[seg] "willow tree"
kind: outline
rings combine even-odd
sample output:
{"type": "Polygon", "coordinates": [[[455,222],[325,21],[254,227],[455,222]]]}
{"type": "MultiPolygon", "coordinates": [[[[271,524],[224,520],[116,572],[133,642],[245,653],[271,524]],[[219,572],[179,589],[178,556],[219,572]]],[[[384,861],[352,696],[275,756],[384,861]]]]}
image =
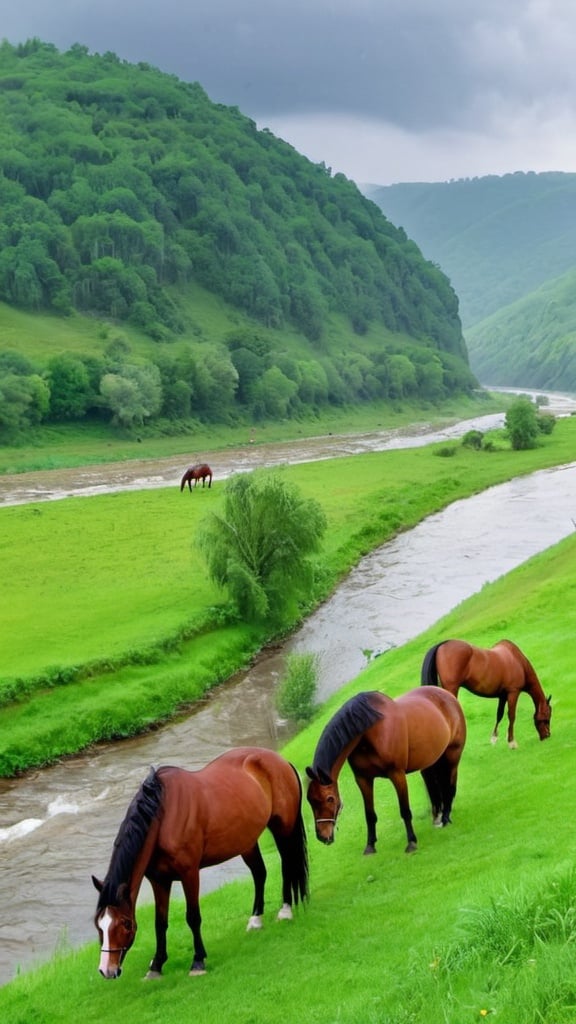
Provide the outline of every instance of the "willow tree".
{"type": "Polygon", "coordinates": [[[235,474],[225,484],[223,512],[211,514],[202,526],[199,539],[212,580],[227,591],[236,613],[247,621],[273,620],[278,622],[293,614],[297,602],[310,595],[314,580],[314,564],[311,556],[318,551],[327,525],[324,513],[317,501],[303,497],[297,487],[276,475],[256,472],[248,474],[235,474]]]}

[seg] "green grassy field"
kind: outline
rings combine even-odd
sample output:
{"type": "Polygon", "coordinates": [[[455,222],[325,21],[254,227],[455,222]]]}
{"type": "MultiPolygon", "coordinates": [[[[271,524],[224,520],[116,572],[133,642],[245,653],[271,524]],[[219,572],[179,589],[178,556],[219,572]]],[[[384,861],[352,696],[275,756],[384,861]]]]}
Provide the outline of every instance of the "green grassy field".
{"type": "MultiPolygon", "coordinates": [[[[576,535],[485,588],[411,643],[381,656],[319,711],[317,718],[283,750],[303,775],[324,723],[346,698],[361,689],[379,688],[394,697],[418,683],[421,658],[431,642],[458,634],[486,646],[504,634],[516,640],[533,662],[553,703],[552,738],[540,743],[533,725],[531,701],[520,698],[516,731],[520,749],[511,752],[502,738],[495,747],[489,741],[496,703],[461,694],[469,731],[450,828],[433,829],[420,776],[410,777],[410,793],[420,851],[408,857],[404,852],[405,837],[391,784],[383,779],[376,788],[379,823],[378,853],[370,859],[362,856],[365,834],[360,797],[347,766],[339,777],[344,805],[334,846],[326,849],[314,840],[310,810],[306,806],[311,872],[311,898],[291,924],[275,922],[280,883],[277,857],[268,838],[262,843],[269,872],[265,926],[261,934],[244,932],[251,905],[251,886],[246,880],[232,884],[202,900],[208,974],[200,978],[187,977],[192,950],[180,900],[174,900],[169,937],[170,957],[162,981],[142,983],[153,948],[152,908],[139,908],[139,932],[120,981],[106,984],[97,974],[98,952],[96,942],[72,953],[64,951],[49,964],[0,989],[0,1016],[11,1024],[75,1022],[80,1013],[85,1024],[118,1017],[150,1024],[199,1019],[205,1024],[233,1020],[239,1024],[276,1024],[290,1019],[320,1024],[429,1024],[472,1024],[487,1017],[505,1024],[571,1024],[575,1018],[576,968],[576,883],[572,821],[576,799],[573,784],[576,767],[576,691],[574,687],[573,618],[576,584],[576,535]]],[[[70,914],[90,913],[95,896],[87,879],[86,907],[70,907],[70,914]]]]}
{"type": "MultiPolygon", "coordinates": [[[[219,625],[219,603],[223,599],[210,582],[193,539],[205,514],[221,505],[224,485],[216,483],[211,490],[196,490],[192,498],[172,489],[1,508],[0,529],[4,575],[2,617],[4,645],[0,689],[0,772],[4,776],[76,751],[97,740],[127,735],[164,719],[242,666],[267,638],[266,629],[219,625]]],[[[452,458],[437,457],[439,446],[385,452],[286,467],[280,470],[308,496],[319,498],[329,523],[321,558],[323,573],[314,601],[319,601],[364,553],[452,501],[518,474],[569,461],[575,448],[576,418],[561,420],[541,448],[526,452],[476,452],[458,445],[452,458]]]]}

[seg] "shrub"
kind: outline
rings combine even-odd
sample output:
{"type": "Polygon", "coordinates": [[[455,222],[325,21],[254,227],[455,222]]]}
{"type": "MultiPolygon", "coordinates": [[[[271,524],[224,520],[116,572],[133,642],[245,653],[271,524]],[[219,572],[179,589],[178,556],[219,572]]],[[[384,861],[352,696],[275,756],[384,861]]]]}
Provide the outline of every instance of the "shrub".
{"type": "Polygon", "coordinates": [[[482,432],[478,430],[469,430],[463,437],[461,442],[464,447],[468,447],[477,450],[481,450],[484,436],[482,432]]]}
{"type": "Polygon", "coordinates": [[[308,723],[313,716],[318,679],[319,657],[317,653],[289,654],[286,660],[286,671],[277,691],[276,696],[276,706],[279,713],[282,717],[288,718],[298,723],[308,723]]]}
{"type": "Polygon", "coordinates": [[[550,435],[553,431],[556,424],[556,419],[553,414],[549,413],[538,415],[537,420],[537,426],[541,434],[550,435]]]}
{"type": "Polygon", "coordinates": [[[506,427],[510,440],[513,450],[525,450],[535,448],[537,444],[538,430],[536,406],[527,397],[521,397],[511,404],[506,415],[506,427]]]}

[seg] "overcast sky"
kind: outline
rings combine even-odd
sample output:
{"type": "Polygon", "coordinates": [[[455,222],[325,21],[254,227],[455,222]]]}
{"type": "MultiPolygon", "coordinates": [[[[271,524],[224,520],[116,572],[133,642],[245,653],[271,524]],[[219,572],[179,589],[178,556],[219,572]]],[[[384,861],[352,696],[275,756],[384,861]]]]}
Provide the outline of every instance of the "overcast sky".
{"type": "Polygon", "coordinates": [[[0,36],[15,44],[35,36],[64,50],[76,41],[99,53],[110,51],[131,62],[145,61],[186,81],[198,81],[212,100],[234,106],[314,160],[342,172],[360,184],[443,180],[517,171],[576,170],[576,3],[572,0],[11,0],[0,0],[0,36]]]}

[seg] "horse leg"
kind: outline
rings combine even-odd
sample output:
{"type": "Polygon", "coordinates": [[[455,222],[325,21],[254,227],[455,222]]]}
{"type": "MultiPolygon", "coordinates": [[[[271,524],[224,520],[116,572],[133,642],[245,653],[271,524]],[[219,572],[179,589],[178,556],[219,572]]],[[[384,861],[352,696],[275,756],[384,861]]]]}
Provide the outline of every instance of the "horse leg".
{"type": "Polygon", "coordinates": [[[145,976],[148,980],[160,978],[162,974],[162,968],[168,958],[166,940],[168,924],[168,908],[172,883],[170,879],[156,880],[151,880],[155,903],[155,920],[156,950],[145,976]]]}
{"type": "Polygon", "coordinates": [[[437,827],[442,827],[442,821],[443,807],[442,788],[436,764],[420,771],[427,789],[431,804],[433,824],[437,827]]]}
{"type": "Polygon", "coordinates": [[[277,915],[277,920],[293,920],[292,908],[294,873],[293,862],[294,852],[291,837],[286,837],[272,833],[281,859],[282,879],[282,905],[277,915]]]}
{"type": "Polygon", "coordinates": [[[508,735],[508,745],[510,749],[517,749],[518,745],[514,738],[514,727],[516,712],[516,707],[519,696],[519,691],[514,691],[509,693],[508,694],[508,716],[509,720],[508,735]]]}
{"type": "Polygon", "coordinates": [[[194,869],[181,878],[186,902],[186,920],[193,937],[194,955],[189,974],[191,976],[206,974],[204,961],[207,954],[201,936],[201,916],[199,904],[199,886],[200,878],[198,869],[194,869]]]}
{"type": "Polygon", "coordinates": [[[258,843],[256,843],[254,847],[246,853],[242,854],[242,858],[252,874],[254,885],[254,901],[252,910],[252,914],[248,921],[246,930],[262,929],[262,917],[264,910],[264,896],[267,873],[258,843]]]}
{"type": "Polygon", "coordinates": [[[412,825],[412,814],[409,803],[408,787],[406,775],[404,771],[397,770],[389,773],[389,777],[396,791],[398,799],[400,814],[404,823],[408,842],[405,851],[407,853],[415,852],[417,848],[417,838],[412,825]]]}
{"type": "Polygon", "coordinates": [[[498,737],[498,727],[503,717],[507,702],[507,697],[505,694],[498,697],[498,705],[495,725],[491,737],[491,744],[496,744],[498,737]]]}
{"type": "Polygon", "coordinates": [[[434,823],[440,827],[444,827],[451,823],[451,812],[456,790],[458,765],[458,761],[454,762],[447,753],[440,758],[436,765],[438,783],[440,788],[441,812],[440,820],[434,823]]]}
{"type": "Polygon", "coordinates": [[[363,855],[370,855],[376,853],[376,848],[377,836],[376,831],[377,817],[374,806],[374,791],[373,793],[374,781],[372,778],[366,778],[362,776],[355,775],[355,780],[361,792],[363,798],[366,824],[367,828],[367,840],[363,855]]]}

